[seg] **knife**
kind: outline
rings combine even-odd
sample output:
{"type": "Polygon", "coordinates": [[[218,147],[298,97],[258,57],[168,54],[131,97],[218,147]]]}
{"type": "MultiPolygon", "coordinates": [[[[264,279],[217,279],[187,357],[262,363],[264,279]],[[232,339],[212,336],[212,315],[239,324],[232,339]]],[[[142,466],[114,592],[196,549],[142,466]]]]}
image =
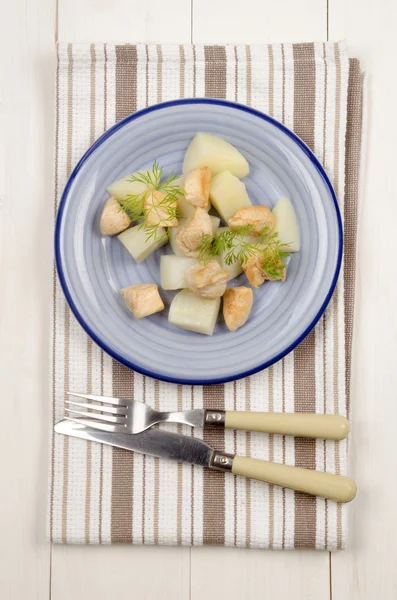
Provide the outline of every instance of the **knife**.
{"type": "Polygon", "coordinates": [[[105,432],[74,422],[64,420],[57,423],[54,428],[55,432],[128,450],[151,455],[161,458],[203,466],[213,470],[222,471],[245,476],[272,484],[281,486],[305,493],[330,499],[340,502],[349,502],[356,496],[356,486],[354,481],[345,476],[330,474],[318,471],[274,463],[267,461],[233,455],[216,451],[205,442],[197,438],[168,432],[161,430],[147,430],[138,434],[129,434],[105,432]]]}

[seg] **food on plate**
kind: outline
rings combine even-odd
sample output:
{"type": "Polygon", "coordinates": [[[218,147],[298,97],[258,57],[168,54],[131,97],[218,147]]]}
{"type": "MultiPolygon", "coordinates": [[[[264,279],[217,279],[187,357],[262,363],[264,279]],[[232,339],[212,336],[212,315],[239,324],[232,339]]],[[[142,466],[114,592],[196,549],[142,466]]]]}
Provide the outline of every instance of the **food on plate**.
{"type": "Polygon", "coordinates": [[[226,325],[230,331],[235,331],[244,325],[248,319],[253,305],[253,294],[252,289],[245,286],[240,286],[227,289],[223,297],[223,314],[226,325]]]}
{"type": "Polygon", "coordinates": [[[288,252],[298,252],[300,249],[300,234],[298,222],[295,210],[289,198],[285,197],[281,197],[276,204],[272,211],[276,221],[274,229],[278,234],[278,238],[281,244],[282,249],[288,252]]]}
{"type": "Polygon", "coordinates": [[[222,138],[206,133],[197,133],[191,142],[186,152],[183,165],[183,174],[185,175],[194,169],[207,166],[210,169],[213,176],[223,171],[229,171],[237,177],[242,178],[249,174],[249,166],[247,161],[243,155],[231,144],[222,138]]]}
{"type": "MultiPolygon", "coordinates": [[[[249,174],[248,163],[241,153],[229,143],[213,135],[198,133],[188,147],[183,166],[183,177],[173,173],[164,177],[163,168],[155,161],[151,169],[138,171],[111,184],[108,188],[111,195],[104,207],[100,222],[102,235],[116,235],[137,263],[141,263],[169,241],[173,253],[160,256],[160,282],[163,289],[171,292],[179,290],[170,303],[168,319],[170,323],[183,329],[207,335],[213,334],[220,307],[220,298],[223,297],[223,316],[229,331],[235,331],[246,323],[253,306],[253,290],[245,285],[227,288],[227,282],[244,273],[252,287],[258,288],[266,281],[284,281],[286,277],[286,259],[290,252],[297,252],[300,248],[299,226],[293,205],[288,198],[282,197],[271,211],[267,206],[253,206],[243,183],[239,178],[249,174]],[[215,209],[219,215],[208,214],[215,209]]],[[[163,310],[164,306],[156,283],[130,285],[120,290],[128,309],[139,319],[163,310]]]]}
{"type": "Polygon", "coordinates": [[[122,202],[128,199],[129,196],[134,196],[141,195],[143,200],[144,195],[148,189],[154,189],[154,186],[151,180],[154,176],[152,171],[137,171],[118,180],[113,182],[112,184],[108,186],[107,190],[110,195],[115,197],[122,202]]]}
{"type": "Polygon", "coordinates": [[[241,261],[235,255],[241,253],[241,248],[248,244],[254,244],[258,243],[258,238],[248,234],[237,235],[237,230],[233,230],[229,227],[219,227],[217,231],[217,237],[215,243],[217,247],[215,249],[216,253],[215,257],[222,268],[228,271],[230,281],[242,273],[243,272],[241,261]]]}
{"type": "Polygon", "coordinates": [[[169,199],[166,193],[155,190],[147,192],[145,197],[143,214],[147,216],[146,223],[146,227],[152,227],[156,226],[167,227],[176,227],[178,224],[178,219],[176,218],[177,210],[177,198],[173,196],[169,199]]]}
{"type": "MultiPolygon", "coordinates": [[[[169,230],[169,240],[172,250],[176,256],[185,256],[184,252],[179,248],[176,242],[176,236],[180,228],[186,223],[187,219],[179,219],[179,223],[177,227],[174,227],[169,230]]],[[[220,218],[212,215],[209,215],[212,225],[212,232],[214,236],[216,234],[220,223],[220,218]]]]}
{"type": "Polygon", "coordinates": [[[233,217],[240,208],[251,206],[252,204],[246,190],[245,184],[229,171],[224,171],[213,177],[210,187],[210,199],[211,203],[224,221],[228,222],[233,217]]]}
{"type": "Polygon", "coordinates": [[[164,304],[159,294],[158,287],[156,284],[146,284],[137,284],[122,288],[120,293],[124,300],[126,306],[129,311],[132,312],[135,318],[140,319],[161,311],[164,309],[164,304]]]}
{"type": "Polygon", "coordinates": [[[210,299],[198,298],[191,290],[185,289],[177,294],[173,299],[170,306],[168,318],[169,322],[183,329],[202,334],[209,335],[213,334],[219,311],[220,305],[220,298],[210,299]]]}
{"type": "Polygon", "coordinates": [[[212,298],[221,297],[225,293],[227,282],[229,278],[229,271],[222,269],[218,262],[214,260],[209,262],[205,265],[199,262],[189,267],[184,275],[187,283],[187,287],[199,298],[212,298]]]}
{"type": "Polygon", "coordinates": [[[167,233],[165,228],[159,227],[156,230],[155,234],[150,237],[149,238],[146,230],[140,226],[137,225],[117,235],[117,239],[121,242],[137,263],[141,263],[168,241],[167,233]]]}
{"type": "Polygon", "coordinates": [[[209,198],[210,184],[212,177],[210,169],[206,166],[202,167],[196,168],[185,175],[184,182],[185,198],[187,202],[193,206],[198,207],[205,208],[209,207],[209,198]]]}
{"type": "Polygon", "coordinates": [[[252,236],[256,236],[270,234],[274,227],[276,219],[271,210],[266,206],[251,206],[238,209],[234,216],[229,219],[228,223],[230,228],[243,227],[249,225],[253,225],[250,232],[252,236]]]}
{"type": "Polygon", "coordinates": [[[242,264],[243,270],[252,286],[256,288],[263,284],[265,280],[272,281],[284,281],[286,277],[286,267],[283,259],[286,255],[280,249],[276,242],[272,245],[258,244],[253,252],[249,254],[242,264]]]}
{"type": "Polygon", "coordinates": [[[193,257],[197,258],[199,254],[198,247],[203,237],[207,235],[212,235],[212,223],[210,217],[206,211],[199,207],[197,207],[194,213],[177,232],[175,241],[178,248],[185,256],[193,257]]]}
{"type": "Polygon", "coordinates": [[[198,262],[195,258],[191,258],[172,255],[162,255],[160,258],[160,281],[161,287],[165,290],[177,290],[189,287],[188,286],[185,276],[187,269],[198,262]]]}
{"type": "Polygon", "coordinates": [[[111,197],[106,201],[100,220],[100,230],[102,235],[108,236],[112,236],[120,233],[128,228],[131,222],[129,217],[126,212],[123,211],[119,201],[115,197],[111,197]]]}
{"type": "MultiPolygon", "coordinates": [[[[180,177],[175,180],[174,184],[180,187],[182,191],[177,197],[177,213],[178,219],[188,218],[194,214],[195,207],[187,201],[185,197],[184,182],[184,177],[180,177]]],[[[208,205],[203,209],[208,212],[210,209],[210,204],[208,201],[208,205]]]]}

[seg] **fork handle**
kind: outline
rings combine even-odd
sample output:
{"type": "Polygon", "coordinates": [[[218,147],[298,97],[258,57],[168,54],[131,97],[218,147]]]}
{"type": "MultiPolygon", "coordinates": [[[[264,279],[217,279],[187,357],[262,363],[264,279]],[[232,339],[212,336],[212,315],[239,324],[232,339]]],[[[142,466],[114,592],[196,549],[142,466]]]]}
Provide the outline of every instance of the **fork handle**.
{"type": "Polygon", "coordinates": [[[342,440],[348,435],[350,428],[349,423],[346,418],[340,415],[328,415],[297,413],[273,413],[259,412],[225,411],[224,425],[226,428],[268,433],[304,437],[316,438],[334,440],[342,440]]]}

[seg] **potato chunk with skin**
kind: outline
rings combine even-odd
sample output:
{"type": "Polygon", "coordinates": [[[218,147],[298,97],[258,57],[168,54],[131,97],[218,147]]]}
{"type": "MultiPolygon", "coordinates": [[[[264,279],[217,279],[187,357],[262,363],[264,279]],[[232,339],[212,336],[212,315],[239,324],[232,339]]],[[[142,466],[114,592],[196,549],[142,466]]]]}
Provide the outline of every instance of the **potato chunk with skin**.
{"type": "Polygon", "coordinates": [[[179,230],[176,235],[176,244],[178,248],[186,256],[197,258],[199,254],[197,249],[204,235],[212,235],[212,225],[211,218],[205,210],[197,206],[194,213],[179,230]]]}
{"type": "Polygon", "coordinates": [[[201,263],[197,263],[189,267],[185,274],[186,283],[190,290],[195,293],[195,295],[201,298],[213,298],[220,297],[224,294],[229,276],[229,272],[221,268],[218,262],[214,260],[205,265],[201,263]]]}
{"type": "Polygon", "coordinates": [[[223,297],[223,315],[227,326],[230,331],[235,331],[245,324],[250,314],[253,303],[253,294],[252,289],[244,286],[239,287],[227,288],[223,297]]]}
{"type": "Polygon", "coordinates": [[[227,170],[213,177],[210,187],[210,201],[222,218],[227,222],[233,217],[240,208],[253,206],[246,190],[245,184],[227,170]]]}
{"type": "Polygon", "coordinates": [[[148,227],[159,225],[163,227],[174,227],[178,225],[178,219],[176,218],[177,202],[177,198],[170,200],[165,193],[156,190],[154,191],[149,191],[145,197],[144,206],[144,212],[147,218],[146,225],[148,227]]]}
{"type": "Polygon", "coordinates": [[[209,198],[210,184],[212,177],[211,170],[206,166],[194,169],[187,174],[184,181],[185,198],[188,203],[196,207],[207,208],[209,205],[209,198]]]}
{"type": "Polygon", "coordinates": [[[270,234],[274,227],[276,220],[269,207],[264,206],[251,206],[240,208],[232,218],[228,220],[229,227],[235,228],[236,227],[253,226],[250,231],[250,235],[265,235],[270,234]]]}
{"type": "Polygon", "coordinates": [[[258,244],[258,251],[257,251],[246,259],[242,266],[243,270],[252,286],[257,288],[267,280],[272,281],[285,281],[286,275],[286,267],[283,261],[277,255],[271,247],[262,244],[258,244]],[[277,275],[272,274],[269,270],[277,272],[277,275]]]}
{"type": "Polygon", "coordinates": [[[112,236],[120,233],[129,227],[131,221],[127,213],[122,210],[119,201],[114,197],[110,197],[106,202],[100,220],[100,230],[102,234],[112,236]]]}
{"type": "Polygon", "coordinates": [[[120,293],[124,300],[127,308],[130,312],[132,312],[135,318],[140,319],[161,311],[164,309],[164,304],[159,294],[157,284],[136,284],[121,289],[120,293]]]}
{"type": "Polygon", "coordinates": [[[183,329],[206,335],[211,335],[213,334],[219,311],[220,305],[220,298],[208,299],[198,298],[194,293],[187,289],[184,289],[175,296],[171,303],[168,318],[169,322],[183,329]]]}

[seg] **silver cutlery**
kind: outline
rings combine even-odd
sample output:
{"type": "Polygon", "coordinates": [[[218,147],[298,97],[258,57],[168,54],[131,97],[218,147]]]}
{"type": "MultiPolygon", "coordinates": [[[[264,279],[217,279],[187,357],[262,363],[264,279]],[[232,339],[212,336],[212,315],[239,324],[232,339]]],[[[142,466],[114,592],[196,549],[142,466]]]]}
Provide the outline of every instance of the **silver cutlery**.
{"type": "Polygon", "coordinates": [[[197,409],[175,412],[163,412],[155,410],[144,403],[136,400],[127,400],[90,394],[73,393],[69,392],[70,397],[82,399],[90,402],[84,402],[74,399],[67,400],[65,409],[67,413],[64,417],[72,421],[78,417],[78,422],[107,432],[118,433],[131,433],[136,434],[144,431],[156,424],[168,422],[177,423],[198,427],[217,427],[295,436],[337,440],[345,439],[349,432],[349,424],[346,418],[340,415],[328,415],[297,413],[277,413],[232,411],[197,409]]]}
{"type": "Polygon", "coordinates": [[[272,484],[285,487],[309,494],[326,498],[341,502],[349,502],[356,496],[356,486],[354,481],[345,476],[337,475],[250,458],[238,456],[216,451],[203,441],[197,438],[168,432],[156,429],[149,429],[139,434],[107,432],[92,428],[80,423],[64,420],[57,423],[54,428],[57,433],[105,444],[162,458],[199,465],[211,469],[245,476],[272,484]]]}

